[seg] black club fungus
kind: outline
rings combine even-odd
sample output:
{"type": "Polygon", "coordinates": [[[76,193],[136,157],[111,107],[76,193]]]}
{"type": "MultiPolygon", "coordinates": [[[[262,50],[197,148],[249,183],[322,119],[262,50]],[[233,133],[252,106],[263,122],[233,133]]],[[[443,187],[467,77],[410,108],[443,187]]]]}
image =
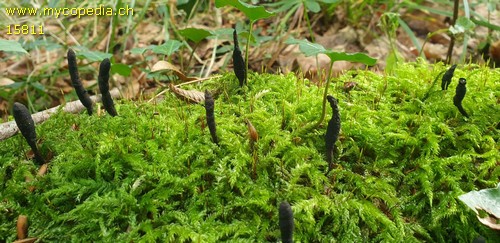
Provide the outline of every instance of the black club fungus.
{"type": "Polygon", "coordinates": [[[212,139],[213,142],[218,145],[218,138],[216,132],[216,126],[214,114],[214,103],[215,103],[213,98],[209,91],[205,90],[205,104],[206,116],[207,124],[209,128],[212,139]]]}
{"type": "Polygon", "coordinates": [[[101,62],[99,70],[99,74],[98,79],[99,87],[102,97],[102,102],[105,109],[111,116],[117,116],[117,113],[111,96],[109,90],[109,82],[110,60],[107,58],[101,62]]]}
{"type": "Polygon", "coordinates": [[[328,123],[327,129],[325,137],[326,151],[326,159],[329,167],[328,170],[329,172],[333,166],[333,155],[334,147],[340,133],[341,123],[337,99],[330,95],[328,95],[327,98],[328,102],[329,102],[333,112],[332,117],[328,123]]]}
{"type": "Polygon", "coordinates": [[[238,78],[240,87],[242,87],[245,83],[246,85],[246,76],[247,78],[246,67],[245,62],[243,58],[242,53],[239,47],[238,42],[238,38],[237,34],[236,29],[234,29],[233,36],[234,42],[233,61],[234,71],[237,78],[238,78]]]}
{"type": "Polygon", "coordinates": [[[442,90],[447,90],[449,85],[450,84],[454,74],[455,69],[457,66],[458,65],[454,64],[446,71],[442,78],[442,82],[441,86],[442,90]]]}
{"type": "Polygon", "coordinates": [[[279,209],[279,225],[281,233],[281,238],[283,243],[291,243],[293,242],[294,220],[293,216],[293,212],[289,203],[285,201],[284,201],[280,204],[279,209]]]}
{"type": "Polygon", "coordinates": [[[35,160],[38,165],[41,165],[45,163],[43,158],[38,150],[36,142],[37,138],[36,133],[34,120],[32,119],[31,115],[26,107],[23,104],[15,102],[13,108],[13,115],[16,123],[21,133],[26,140],[28,144],[31,148],[35,156],[35,160]]]}
{"type": "Polygon", "coordinates": [[[455,95],[453,99],[453,103],[458,109],[460,113],[464,116],[468,118],[469,117],[462,105],[462,102],[466,94],[466,79],[464,78],[460,78],[457,86],[455,95]]]}
{"type": "Polygon", "coordinates": [[[71,79],[72,83],[73,88],[74,87],[78,97],[81,102],[86,108],[89,115],[92,115],[92,102],[89,95],[85,89],[84,88],[79,78],[78,69],[77,65],[75,52],[71,49],[69,49],[67,53],[68,66],[71,79]]]}

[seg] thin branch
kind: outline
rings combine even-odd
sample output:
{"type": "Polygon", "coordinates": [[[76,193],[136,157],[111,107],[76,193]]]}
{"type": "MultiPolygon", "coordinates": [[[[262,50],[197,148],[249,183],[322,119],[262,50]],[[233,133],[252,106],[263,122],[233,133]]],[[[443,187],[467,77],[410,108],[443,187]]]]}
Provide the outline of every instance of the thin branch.
{"type": "MultiPolygon", "coordinates": [[[[455,38],[454,34],[451,34],[451,39],[450,44],[448,50],[446,61],[446,64],[450,64],[451,62],[452,55],[455,42],[455,38]]],[[[458,17],[459,0],[454,0],[454,5],[453,18],[451,22],[451,25],[454,26],[458,17]]]]}
{"type": "MultiPolygon", "coordinates": [[[[70,113],[78,113],[85,109],[85,108],[79,100],[67,103],[64,105],[60,105],[31,115],[36,125],[45,121],[57,112],[62,106],[62,111],[70,113]]],[[[11,121],[4,123],[0,124],[0,141],[10,138],[18,132],[18,128],[15,121],[11,121]]],[[[112,98],[120,98],[120,94],[119,89],[115,88],[110,91],[112,98]]],[[[93,103],[100,102],[101,100],[101,95],[95,95],[90,97],[93,103]]]]}

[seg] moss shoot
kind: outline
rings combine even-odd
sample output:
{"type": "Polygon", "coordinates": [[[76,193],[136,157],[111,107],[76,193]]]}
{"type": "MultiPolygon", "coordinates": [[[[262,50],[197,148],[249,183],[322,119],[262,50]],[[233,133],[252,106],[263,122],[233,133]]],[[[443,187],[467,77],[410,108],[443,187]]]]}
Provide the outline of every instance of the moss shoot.
{"type": "Polygon", "coordinates": [[[280,237],[278,209],[281,201],[290,202],[294,217],[294,240],[304,242],[324,242],[335,240],[342,242],[386,241],[393,242],[450,241],[469,242],[480,234],[494,243],[500,237],[479,222],[474,214],[457,196],[472,190],[495,187],[500,175],[499,129],[495,127],[500,119],[500,70],[474,66],[456,67],[452,89],[460,76],[467,79],[467,95],[461,104],[469,111],[469,119],[464,118],[453,105],[453,92],[442,91],[439,85],[431,86],[436,76],[447,67],[422,63],[410,63],[399,66],[390,77],[367,71],[352,71],[334,80],[330,88],[332,95],[338,99],[342,127],[336,146],[334,162],[338,165],[326,176],[325,141],[326,123],[304,135],[298,131],[306,125],[316,122],[321,114],[322,87],[292,75],[249,74],[250,84],[246,96],[238,93],[239,83],[233,73],[190,87],[199,90],[207,89],[215,94],[217,127],[219,146],[212,142],[205,120],[205,108],[199,104],[187,104],[169,93],[159,104],[119,100],[115,106],[120,116],[112,117],[104,113],[99,116],[59,113],[36,128],[43,154],[53,154],[47,175],[36,176],[37,167],[25,155],[29,149],[20,135],[0,142],[0,238],[12,242],[16,237],[16,221],[19,215],[28,215],[30,236],[46,241],[116,241],[213,242],[228,241],[277,242],[280,237]],[[246,119],[251,120],[260,137],[254,148],[258,158],[253,178],[253,155],[249,148],[246,119]],[[343,88],[346,82],[356,82],[356,88],[346,93],[343,88]],[[28,191],[31,186],[37,189],[33,192],[28,191]]]}

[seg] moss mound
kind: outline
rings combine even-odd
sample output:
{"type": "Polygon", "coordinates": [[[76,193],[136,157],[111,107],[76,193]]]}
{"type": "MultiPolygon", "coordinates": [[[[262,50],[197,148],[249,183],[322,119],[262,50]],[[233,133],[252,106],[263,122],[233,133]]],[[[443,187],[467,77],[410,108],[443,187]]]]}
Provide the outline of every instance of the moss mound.
{"type": "Polygon", "coordinates": [[[0,143],[0,239],[15,240],[15,221],[20,213],[29,217],[29,235],[45,241],[165,241],[170,242],[279,241],[278,208],[281,201],[290,201],[295,217],[295,240],[304,242],[419,241],[456,241],[469,242],[479,234],[496,241],[500,237],[480,224],[473,212],[458,200],[458,196],[471,190],[497,186],[500,175],[499,129],[500,113],[500,71],[470,66],[458,68],[448,91],[441,91],[434,79],[446,67],[421,63],[399,65],[393,76],[385,76],[365,71],[352,72],[338,78],[332,85],[330,93],[339,100],[342,128],[335,155],[336,167],[326,176],[327,165],[324,159],[326,120],[321,127],[304,133],[303,126],[317,121],[321,113],[322,89],[306,80],[298,79],[292,75],[251,74],[246,92],[239,91],[236,79],[232,73],[191,88],[212,90],[218,94],[215,98],[215,117],[219,139],[219,147],[212,142],[205,119],[205,111],[202,105],[190,105],[169,94],[159,103],[118,101],[116,105],[119,116],[60,113],[37,127],[42,154],[54,154],[45,176],[35,176],[37,168],[25,155],[29,147],[19,135],[0,143]],[[471,117],[466,120],[452,104],[458,77],[467,77],[467,93],[463,104],[471,117]],[[251,154],[246,119],[252,122],[259,135],[255,153],[251,154]],[[344,91],[344,82],[357,82],[356,86],[349,92],[344,91]],[[27,183],[25,177],[34,179],[27,183]],[[31,185],[37,189],[29,191],[31,185]]]}

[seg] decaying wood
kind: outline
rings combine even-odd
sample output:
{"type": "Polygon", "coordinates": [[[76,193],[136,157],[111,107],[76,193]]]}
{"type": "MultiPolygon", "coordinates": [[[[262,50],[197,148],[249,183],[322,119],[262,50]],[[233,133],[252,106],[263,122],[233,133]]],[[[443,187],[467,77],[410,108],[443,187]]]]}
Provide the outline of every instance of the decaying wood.
{"type": "MultiPolygon", "coordinates": [[[[34,114],[33,113],[32,117],[36,125],[37,124],[41,123],[49,118],[54,114],[60,109],[65,112],[72,113],[76,113],[80,112],[85,109],[85,108],[79,100],[77,101],[69,102],[64,105],[57,106],[34,114]]],[[[0,141],[7,139],[11,137],[16,134],[19,130],[15,122],[16,121],[11,121],[4,123],[0,124],[0,141]]],[[[115,88],[110,91],[112,98],[120,98],[120,94],[119,89],[115,88]]],[[[90,97],[93,103],[100,102],[101,100],[101,95],[95,95],[90,97]]]]}

